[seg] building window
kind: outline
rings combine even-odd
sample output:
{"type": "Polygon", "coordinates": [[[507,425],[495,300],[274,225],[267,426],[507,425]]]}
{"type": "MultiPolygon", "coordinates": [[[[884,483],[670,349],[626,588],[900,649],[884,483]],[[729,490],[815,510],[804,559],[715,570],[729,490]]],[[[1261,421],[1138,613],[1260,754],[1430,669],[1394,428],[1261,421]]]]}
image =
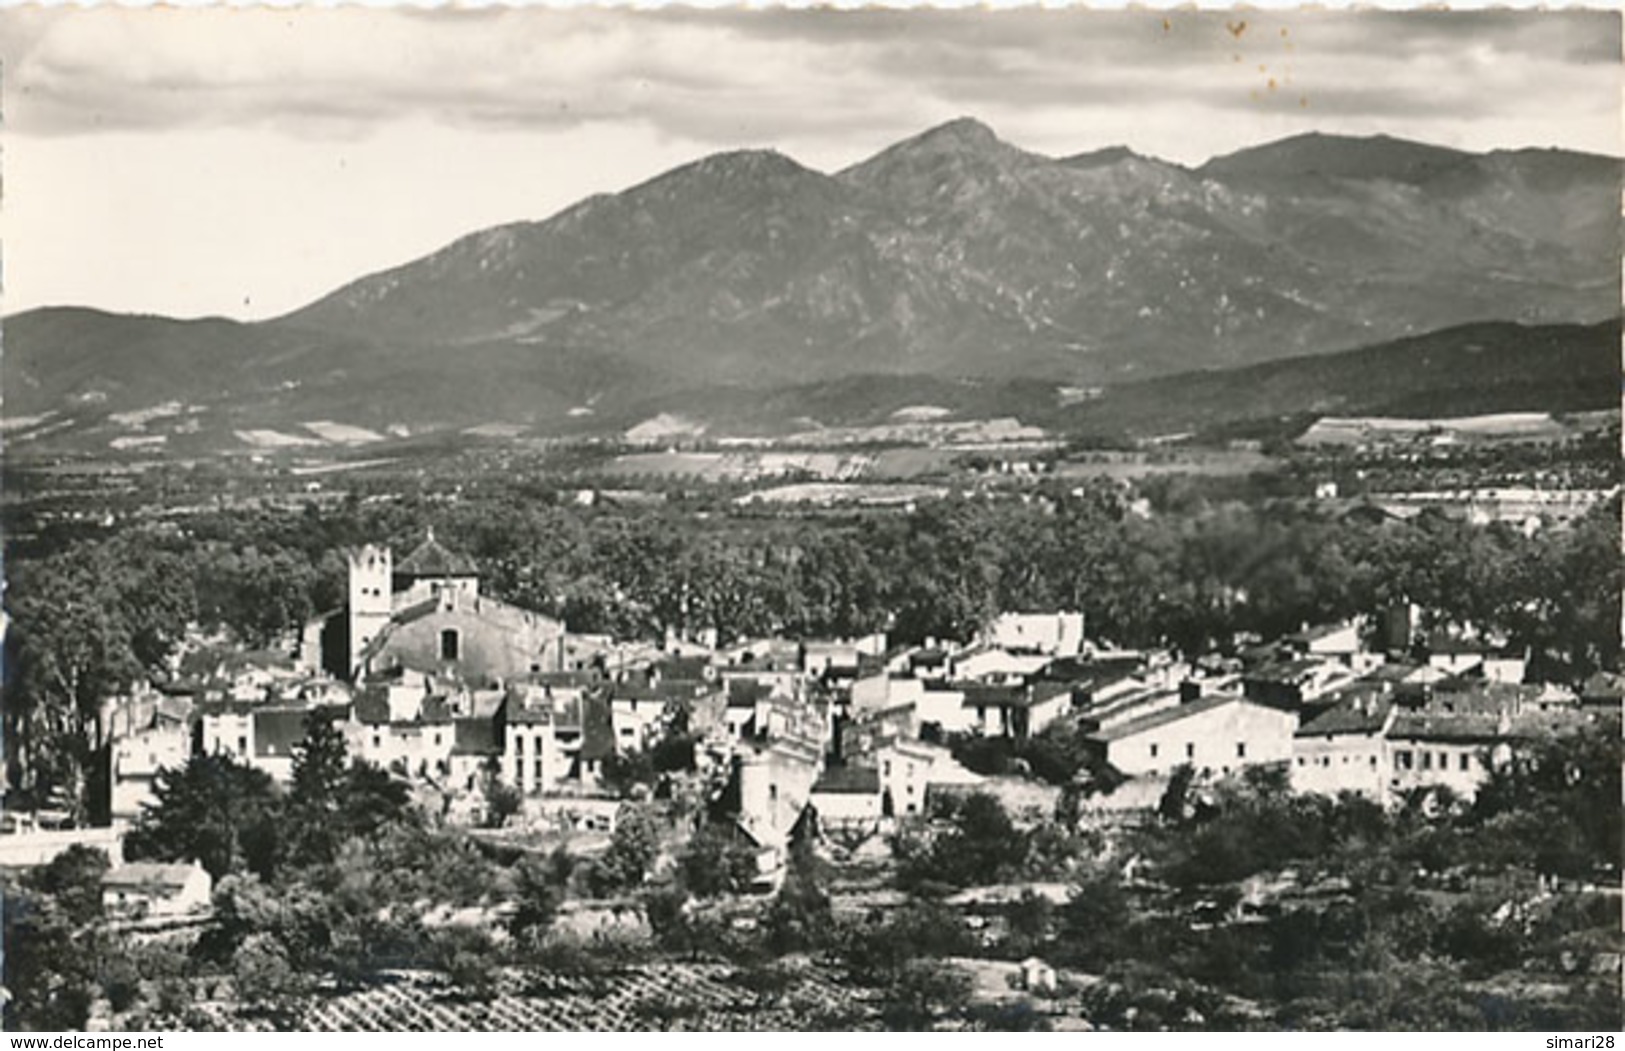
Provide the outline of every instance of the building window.
{"type": "Polygon", "coordinates": [[[772,783],[769,787],[769,799],[770,803],[777,803],[779,794],[777,785],[772,783]]]}
{"type": "Polygon", "coordinates": [[[882,776],[889,777],[891,773],[891,765],[889,760],[887,760],[882,762],[882,776]]]}
{"type": "Polygon", "coordinates": [[[239,755],[246,756],[248,752],[248,742],[246,736],[239,736],[237,748],[239,755]]]}
{"type": "Polygon", "coordinates": [[[543,760],[539,757],[534,760],[533,766],[534,776],[538,782],[543,781],[543,760]]]}
{"type": "Polygon", "coordinates": [[[1459,769],[1466,772],[1469,768],[1469,754],[1464,752],[1459,755],[1459,769]]]}
{"type": "Polygon", "coordinates": [[[1238,742],[1236,746],[1236,754],[1237,758],[1246,758],[1246,744],[1243,742],[1238,742]]]}
{"type": "Polygon", "coordinates": [[[444,629],[440,634],[440,656],[443,661],[457,661],[459,657],[459,636],[456,629],[444,629]]]}
{"type": "Polygon", "coordinates": [[[1305,759],[1302,755],[1297,758],[1297,765],[1301,767],[1305,765],[1305,759]]]}
{"type": "Polygon", "coordinates": [[[1396,768],[1403,770],[1408,770],[1412,769],[1412,752],[1408,750],[1397,750],[1394,754],[1395,764],[1396,768]]]}
{"type": "Polygon", "coordinates": [[[1438,753],[1438,764],[1440,771],[1447,770],[1449,765],[1449,754],[1443,750],[1438,753]]]}
{"type": "Polygon", "coordinates": [[[375,733],[372,737],[372,745],[373,749],[377,750],[381,748],[381,735],[375,733]]]}
{"type": "Polygon", "coordinates": [[[1378,766],[1378,757],[1375,755],[1371,755],[1369,761],[1369,765],[1374,768],[1378,766]]]}
{"type": "Polygon", "coordinates": [[[1422,770],[1430,770],[1432,767],[1432,753],[1422,751],[1420,757],[1422,770]]]}
{"type": "Polygon", "coordinates": [[[1195,747],[1194,743],[1187,743],[1185,747],[1185,754],[1187,759],[1193,759],[1195,755],[1195,747]]]}

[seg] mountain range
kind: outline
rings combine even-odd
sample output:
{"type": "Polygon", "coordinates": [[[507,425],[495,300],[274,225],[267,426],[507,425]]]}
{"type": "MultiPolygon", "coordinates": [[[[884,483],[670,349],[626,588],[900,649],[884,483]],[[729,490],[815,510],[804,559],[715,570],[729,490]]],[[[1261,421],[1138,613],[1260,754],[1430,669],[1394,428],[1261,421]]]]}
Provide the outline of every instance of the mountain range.
{"type": "Polygon", "coordinates": [[[1058,159],[1023,151],[965,118],[924,132],[834,175],[816,172],[770,150],[713,154],[617,194],[593,196],[548,219],[480,230],[406,266],[363,277],[284,317],[253,323],[114,315],[81,308],[46,308],[6,318],[0,373],[11,437],[46,428],[111,441],[124,432],[227,435],[317,421],[398,434],[503,423],[544,433],[616,426],[655,405],[680,410],[867,377],[908,405],[915,385],[1042,385],[1116,391],[1172,374],[1234,369],[1402,340],[1474,322],[1558,325],[1614,320],[1620,312],[1620,160],[1553,149],[1470,153],[1385,137],[1299,136],[1184,167],[1115,147],[1058,159]]]}

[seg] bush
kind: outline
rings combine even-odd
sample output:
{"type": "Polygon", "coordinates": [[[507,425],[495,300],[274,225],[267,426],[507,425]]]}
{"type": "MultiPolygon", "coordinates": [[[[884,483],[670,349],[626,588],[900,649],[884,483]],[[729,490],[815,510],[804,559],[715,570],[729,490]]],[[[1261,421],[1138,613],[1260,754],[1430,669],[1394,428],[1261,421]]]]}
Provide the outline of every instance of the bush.
{"type": "Polygon", "coordinates": [[[892,976],[882,990],[879,1004],[881,1019],[890,1030],[929,1030],[937,1020],[947,1014],[958,1011],[968,1000],[973,988],[971,977],[960,969],[939,962],[921,960],[908,963],[892,976]]]}

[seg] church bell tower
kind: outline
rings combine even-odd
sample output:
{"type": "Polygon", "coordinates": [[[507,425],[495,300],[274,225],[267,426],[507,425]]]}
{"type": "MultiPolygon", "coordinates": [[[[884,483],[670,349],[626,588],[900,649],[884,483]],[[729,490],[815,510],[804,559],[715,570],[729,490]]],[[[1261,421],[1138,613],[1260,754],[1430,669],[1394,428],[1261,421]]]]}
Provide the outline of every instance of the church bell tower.
{"type": "Polygon", "coordinates": [[[359,673],[362,654],[367,646],[384,628],[391,616],[392,576],[392,554],[387,546],[368,544],[349,552],[348,562],[349,670],[352,677],[359,673]]]}

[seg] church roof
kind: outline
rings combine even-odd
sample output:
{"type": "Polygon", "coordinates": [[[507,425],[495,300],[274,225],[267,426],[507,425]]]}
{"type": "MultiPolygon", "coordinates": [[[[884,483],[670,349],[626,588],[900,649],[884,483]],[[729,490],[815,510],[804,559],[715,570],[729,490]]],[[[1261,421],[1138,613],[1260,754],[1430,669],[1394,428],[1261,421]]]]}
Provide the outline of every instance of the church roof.
{"type": "Polygon", "coordinates": [[[431,529],[424,542],[393,567],[396,576],[423,577],[456,577],[479,576],[479,569],[472,559],[454,553],[436,540],[431,529]]]}

